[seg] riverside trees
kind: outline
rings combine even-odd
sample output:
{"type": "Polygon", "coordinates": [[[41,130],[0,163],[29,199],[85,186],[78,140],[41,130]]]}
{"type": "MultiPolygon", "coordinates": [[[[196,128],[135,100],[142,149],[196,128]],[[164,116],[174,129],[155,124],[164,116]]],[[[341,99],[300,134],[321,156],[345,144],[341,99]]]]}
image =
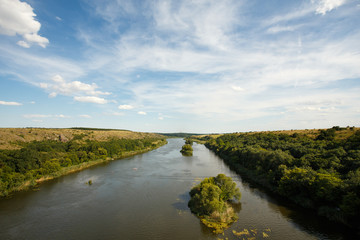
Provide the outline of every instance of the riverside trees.
{"type": "Polygon", "coordinates": [[[119,158],[130,153],[135,153],[152,149],[166,142],[165,138],[148,138],[138,139],[114,138],[106,141],[86,140],[84,141],[75,137],[71,141],[65,142],[52,140],[34,141],[26,143],[22,143],[22,149],[4,150],[0,150],[0,197],[8,195],[10,192],[21,189],[23,185],[27,182],[34,186],[37,179],[54,174],[63,168],[88,162],[109,158],[119,158]]]}
{"type": "Polygon", "coordinates": [[[335,127],[327,130],[321,130],[316,134],[296,133],[291,135],[282,133],[278,134],[269,132],[261,133],[225,134],[215,139],[209,139],[205,145],[216,153],[235,169],[239,172],[245,174],[280,194],[305,207],[317,209],[319,214],[355,227],[360,228],[360,130],[346,129],[335,127]]]}

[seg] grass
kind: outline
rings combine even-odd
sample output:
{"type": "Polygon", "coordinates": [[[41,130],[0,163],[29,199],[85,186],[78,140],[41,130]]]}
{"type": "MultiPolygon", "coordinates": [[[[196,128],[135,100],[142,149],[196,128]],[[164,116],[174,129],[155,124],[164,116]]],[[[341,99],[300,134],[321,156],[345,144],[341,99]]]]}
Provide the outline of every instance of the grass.
{"type": "MultiPolygon", "coordinates": [[[[248,134],[265,133],[280,134],[284,134],[291,135],[297,133],[295,134],[305,135],[311,138],[315,139],[319,134],[321,130],[327,130],[325,129],[304,129],[300,130],[286,130],[264,131],[257,131],[243,132],[235,133],[239,135],[248,134]]],[[[337,131],[335,133],[335,139],[339,140],[344,139],[345,139],[354,133],[355,131],[360,130],[360,128],[356,127],[344,127],[346,128],[341,128],[337,131]]],[[[192,140],[198,143],[203,144],[208,140],[205,139],[209,139],[211,138],[215,139],[223,135],[224,134],[211,134],[209,135],[203,135],[191,136],[192,140]]]]}
{"type": "Polygon", "coordinates": [[[141,139],[149,137],[159,137],[160,135],[152,133],[133,132],[126,130],[100,129],[59,129],[55,128],[51,129],[43,128],[0,128],[0,149],[18,149],[22,148],[21,143],[35,141],[51,140],[60,141],[68,141],[73,139],[73,138],[82,140],[83,141],[87,140],[106,141],[115,138],[137,139],[141,139]]]}
{"type": "Polygon", "coordinates": [[[224,232],[224,230],[230,227],[230,225],[238,220],[238,216],[231,205],[227,203],[226,210],[223,212],[214,211],[210,216],[202,217],[200,218],[202,223],[206,226],[212,229],[215,234],[220,234],[224,232]]]}

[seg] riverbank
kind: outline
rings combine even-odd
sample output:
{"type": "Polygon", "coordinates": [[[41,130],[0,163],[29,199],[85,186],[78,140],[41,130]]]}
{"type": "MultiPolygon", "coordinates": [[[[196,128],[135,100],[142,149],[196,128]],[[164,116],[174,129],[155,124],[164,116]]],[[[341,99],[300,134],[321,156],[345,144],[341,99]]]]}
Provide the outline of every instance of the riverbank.
{"type": "Polygon", "coordinates": [[[136,151],[132,151],[124,152],[119,156],[113,158],[107,157],[103,159],[97,159],[92,161],[84,162],[79,164],[61,168],[60,170],[47,175],[45,175],[38,179],[27,180],[18,186],[11,189],[7,190],[5,197],[9,197],[16,192],[28,190],[44,182],[63,176],[73,173],[81,171],[90,167],[104,163],[110,162],[111,161],[118,160],[144,153],[154,150],[162,146],[167,144],[166,140],[162,141],[158,141],[151,147],[144,149],[136,151]]]}
{"type": "MultiPolygon", "coordinates": [[[[209,144],[205,144],[206,147],[217,155],[234,171],[243,177],[248,181],[255,184],[259,185],[265,189],[268,193],[280,198],[285,199],[291,202],[297,206],[305,209],[311,211],[315,211],[319,216],[324,217],[333,222],[342,224],[343,226],[356,231],[359,236],[360,234],[360,226],[358,220],[354,220],[354,216],[347,216],[338,209],[332,206],[320,206],[314,202],[309,199],[302,197],[302,198],[295,196],[288,196],[283,193],[281,186],[274,184],[274,174],[276,178],[276,173],[271,175],[271,169],[269,174],[264,174],[259,173],[259,168],[255,169],[251,169],[234,160],[240,158],[238,155],[236,158],[233,152],[232,154],[230,149],[227,151],[220,147],[215,147],[209,144]]],[[[303,179],[307,180],[308,176],[303,176],[303,179]]],[[[303,193],[304,190],[299,189],[299,193],[303,193]]],[[[315,176],[313,182],[317,180],[315,176]]],[[[354,215],[358,214],[358,212],[354,212],[354,215]]],[[[329,179],[322,179],[326,184],[325,180],[329,179]]],[[[323,191],[328,190],[325,187],[323,191]]],[[[282,180],[283,178],[279,178],[282,180]]]]}

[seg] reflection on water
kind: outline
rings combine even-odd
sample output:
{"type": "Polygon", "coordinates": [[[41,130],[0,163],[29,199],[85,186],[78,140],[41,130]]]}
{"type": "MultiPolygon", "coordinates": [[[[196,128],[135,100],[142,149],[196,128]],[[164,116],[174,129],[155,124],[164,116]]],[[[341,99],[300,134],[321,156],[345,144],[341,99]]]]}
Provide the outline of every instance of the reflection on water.
{"type": "Polygon", "coordinates": [[[0,239],[215,239],[219,238],[240,239],[236,234],[248,231],[249,235],[243,234],[242,238],[251,239],[257,230],[256,239],[285,239],[355,239],[354,235],[349,231],[314,215],[310,212],[299,209],[280,199],[275,198],[258,187],[244,181],[226,166],[223,161],[216,156],[202,145],[194,144],[194,155],[190,157],[183,157],[179,151],[184,143],[183,139],[169,139],[169,144],[151,152],[101,165],[47,182],[41,185],[39,191],[30,191],[18,193],[10,199],[0,199],[0,239]],[[215,176],[219,173],[223,173],[233,178],[237,183],[242,194],[241,204],[237,206],[239,220],[235,223],[222,235],[217,236],[201,224],[198,218],[191,213],[187,206],[189,199],[188,193],[193,186],[206,177],[215,176]],[[92,185],[85,184],[92,179],[92,185]]]}

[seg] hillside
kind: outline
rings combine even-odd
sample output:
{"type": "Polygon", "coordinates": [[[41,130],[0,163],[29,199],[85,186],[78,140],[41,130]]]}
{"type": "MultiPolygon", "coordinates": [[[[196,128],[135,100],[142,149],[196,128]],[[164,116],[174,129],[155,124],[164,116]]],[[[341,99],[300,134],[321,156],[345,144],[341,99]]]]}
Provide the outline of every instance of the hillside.
{"type": "MultiPolygon", "coordinates": [[[[259,131],[241,132],[233,133],[231,134],[240,135],[250,135],[262,133],[274,134],[278,135],[280,134],[291,135],[295,134],[296,135],[308,136],[307,137],[314,139],[320,134],[320,132],[328,130],[329,129],[299,129],[297,130],[285,130],[263,131],[259,131]]],[[[330,128],[335,130],[335,134],[334,136],[336,140],[346,139],[350,136],[355,132],[360,129],[359,127],[340,127],[336,126],[332,128],[330,128]]],[[[203,140],[215,139],[225,134],[204,134],[202,135],[192,135],[191,137],[192,139],[203,140]]]]}
{"type": "Polygon", "coordinates": [[[86,140],[105,141],[109,140],[113,138],[135,139],[154,138],[158,138],[162,136],[158,134],[150,133],[134,132],[125,130],[121,130],[93,129],[60,129],[32,128],[0,128],[0,149],[17,149],[22,148],[23,144],[33,141],[38,141],[51,140],[65,142],[72,140],[80,139],[84,141],[86,140]]]}

